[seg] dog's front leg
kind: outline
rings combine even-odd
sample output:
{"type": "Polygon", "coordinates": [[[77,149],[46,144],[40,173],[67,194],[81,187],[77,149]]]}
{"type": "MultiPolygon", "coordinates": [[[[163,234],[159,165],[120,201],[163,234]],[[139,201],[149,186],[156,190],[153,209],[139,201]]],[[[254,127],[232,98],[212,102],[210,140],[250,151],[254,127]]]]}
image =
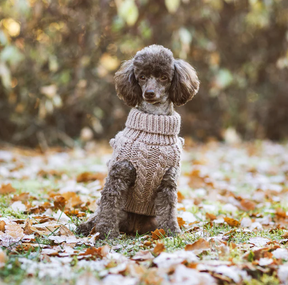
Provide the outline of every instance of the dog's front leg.
{"type": "MultiPolygon", "coordinates": [[[[95,230],[100,233],[100,239],[111,238],[117,237],[119,234],[119,214],[123,207],[124,199],[126,191],[135,183],[136,175],[136,171],[133,165],[128,160],[124,160],[116,163],[112,166],[109,172],[104,188],[101,193],[100,205],[96,212],[93,216],[93,218],[88,220],[89,226],[90,228],[93,223],[93,228],[95,225],[95,230]]],[[[79,226],[79,232],[81,232],[81,227],[86,228],[84,224],[79,226]]]]}
{"type": "Polygon", "coordinates": [[[181,232],[177,220],[177,169],[173,167],[170,167],[165,174],[157,191],[157,195],[155,201],[156,218],[158,227],[164,229],[168,235],[173,235],[181,232]]]}

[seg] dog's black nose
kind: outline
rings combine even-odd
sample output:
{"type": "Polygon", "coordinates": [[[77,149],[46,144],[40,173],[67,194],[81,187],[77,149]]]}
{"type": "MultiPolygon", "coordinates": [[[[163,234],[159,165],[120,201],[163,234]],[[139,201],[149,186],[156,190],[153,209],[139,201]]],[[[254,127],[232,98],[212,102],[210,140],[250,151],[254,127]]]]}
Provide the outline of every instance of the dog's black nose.
{"type": "Polygon", "coordinates": [[[155,93],[154,90],[149,90],[145,91],[145,98],[148,99],[153,99],[155,97],[155,93]]]}

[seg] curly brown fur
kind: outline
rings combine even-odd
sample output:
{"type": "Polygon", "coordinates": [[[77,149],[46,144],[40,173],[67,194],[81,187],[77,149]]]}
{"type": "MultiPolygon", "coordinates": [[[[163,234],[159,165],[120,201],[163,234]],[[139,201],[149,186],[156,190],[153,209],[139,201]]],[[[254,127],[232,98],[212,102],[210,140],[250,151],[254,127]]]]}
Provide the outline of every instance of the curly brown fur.
{"type": "Polygon", "coordinates": [[[180,106],[191,100],[198,91],[200,83],[195,70],[190,64],[180,59],[174,59],[172,52],[168,49],[158,45],[152,45],[137,52],[134,58],[123,63],[119,71],[115,75],[115,83],[117,94],[120,99],[124,100],[127,105],[132,107],[136,107],[142,111],[153,114],[171,115],[173,111],[173,105],[180,106]]]}
{"type": "Polygon", "coordinates": [[[100,238],[103,239],[107,237],[112,238],[116,238],[119,234],[119,217],[123,207],[124,196],[129,187],[133,185],[135,181],[136,177],[136,173],[135,169],[129,161],[125,160],[116,163],[113,165],[106,180],[104,188],[101,193],[100,205],[92,217],[89,218],[87,222],[80,224],[77,229],[78,234],[88,235],[94,226],[96,231],[100,233],[100,238]]]}
{"type": "Polygon", "coordinates": [[[179,233],[180,229],[177,220],[177,180],[176,182],[177,176],[177,170],[174,168],[170,168],[166,173],[163,178],[161,183],[157,191],[157,195],[155,201],[156,215],[156,219],[158,228],[164,229],[168,234],[172,234],[179,233]]]}
{"type": "MultiPolygon", "coordinates": [[[[173,112],[173,105],[180,106],[191,100],[198,91],[200,84],[196,73],[193,67],[181,59],[175,60],[172,53],[169,49],[157,45],[153,45],[143,49],[137,53],[133,59],[126,61],[115,75],[115,84],[118,97],[123,100],[128,106],[135,107],[144,112],[157,115],[171,115],[173,112]]],[[[107,237],[112,238],[118,236],[121,230],[127,233],[136,232],[143,233],[159,228],[163,228],[167,233],[174,234],[181,232],[177,222],[177,212],[176,208],[177,202],[177,171],[174,167],[167,170],[157,190],[155,202],[156,217],[152,217],[124,212],[123,207],[126,193],[130,186],[134,184],[136,179],[136,171],[133,165],[128,161],[120,161],[111,167],[102,194],[99,206],[95,213],[84,223],[77,228],[77,232],[88,235],[92,228],[100,232],[100,239],[107,237]]]]}

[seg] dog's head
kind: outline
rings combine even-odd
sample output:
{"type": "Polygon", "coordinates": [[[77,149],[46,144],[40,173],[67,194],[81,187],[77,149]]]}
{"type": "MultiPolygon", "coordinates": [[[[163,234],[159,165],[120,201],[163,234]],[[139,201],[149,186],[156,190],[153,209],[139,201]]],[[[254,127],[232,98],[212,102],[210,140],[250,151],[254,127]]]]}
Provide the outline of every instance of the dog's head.
{"type": "Polygon", "coordinates": [[[120,69],[115,73],[115,82],[117,94],[120,99],[124,100],[127,105],[134,107],[139,104],[144,100],[149,103],[155,105],[163,103],[168,100],[172,102],[177,106],[184,105],[187,101],[191,100],[198,91],[200,82],[199,81],[195,70],[191,65],[184,61],[179,59],[174,59],[172,52],[168,49],[158,45],[151,45],[137,52],[134,58],[123,63],[120,69]]]}

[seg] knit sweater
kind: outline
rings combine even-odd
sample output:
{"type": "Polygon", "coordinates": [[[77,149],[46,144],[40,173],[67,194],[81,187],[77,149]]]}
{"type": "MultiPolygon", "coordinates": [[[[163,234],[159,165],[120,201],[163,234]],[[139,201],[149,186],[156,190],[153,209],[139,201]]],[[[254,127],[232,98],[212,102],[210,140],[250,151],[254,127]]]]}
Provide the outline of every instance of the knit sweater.
{"type": "Polygon", "coordinates": [[[184,140],[178,137],[181,122],[180,115],[175,112],[170,116],[166,115],[155,115],[145,113],[133,107],[129,114],[125,125],[125,129],[117,134],[114,139],[109,140],[113,150],[112,157],[108,165],[108,169],[116,162],[126,160],[130,161],[136,169],[136,179],[135,183],[128,191],[125,198],[125,202],[124,211],[151,216],[155,216],[155,211],[154,202],[158,188],[165,173],[171,167],[175,167],[178,171],[178,176],[180,171],[180,159],[184,140]]]}

